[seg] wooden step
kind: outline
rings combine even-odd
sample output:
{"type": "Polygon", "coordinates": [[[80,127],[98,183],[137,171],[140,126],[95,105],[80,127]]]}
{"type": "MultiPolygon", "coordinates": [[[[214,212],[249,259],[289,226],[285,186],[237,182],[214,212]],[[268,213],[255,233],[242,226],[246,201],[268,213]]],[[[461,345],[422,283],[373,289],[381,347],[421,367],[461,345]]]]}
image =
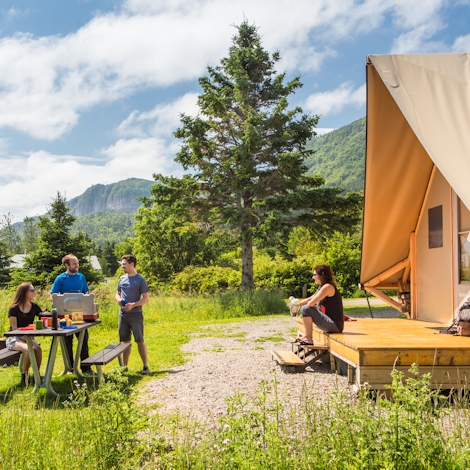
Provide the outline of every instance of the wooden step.
{"type": "Polygon", "coordinates": [[[299,366],[305,366],[305,363],[296,355],[290,351],[271,351],[273,359],[277,361],[280,365],[299,366]]]}

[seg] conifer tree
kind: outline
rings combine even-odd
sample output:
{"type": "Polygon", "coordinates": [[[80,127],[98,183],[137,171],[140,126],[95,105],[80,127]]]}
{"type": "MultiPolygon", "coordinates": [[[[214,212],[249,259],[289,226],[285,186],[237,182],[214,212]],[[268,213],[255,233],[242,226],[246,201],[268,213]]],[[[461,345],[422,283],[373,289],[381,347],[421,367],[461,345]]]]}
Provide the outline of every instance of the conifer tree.
{"type": "Polygon", "coordinates": [[[38,246],[36,250],[28,254],[25,258],[25,269],[16,271],[13,276],[16,283],[26,279],[40,285],[45,285],[52,282],[56,276],[64,271],[61,261],[66,254],[73,253],[80,261],[80,270],[85,276],[88,282],[98,281],[100,276],[93,269],[87,258],[93,245],[89,236],[81,232],[75,235],[70,235],[70,231],[75,218],[66,203],[66,199],[58,191],[47,215],[39,217],[38,227],[40,232],[38,239],[38,246]]]}
{"type": "Polygon", "coordinates": [[[203,220],[238,231],[242,254],[242,287],[253,288],[253,240],[277,242],[295,225],[302,224],[325,238],[330,230],[350,230],[358,220],[359,195],[341,197],[341,189],[323,187],[323,178],[306,176],[305,158],[311,153],[305,148],[308,141],[315,134],[314,129],[320,118],[304,114],[300,107],[289,108],[288,97],[302,86],[298,76],[286,83],[285,73],[277,73],[275,67],[280,58],[279,52],[271,54],[264,49],[256,27],[245,22],[238,26],[228,55],[217,67],[208,67],[208,75],[199,79],[202,91],[198,99],[199,115],[195,117],[181,115],[182,127],[174,133],[183,142],[176,159],[186,170],[191,168],[191,174],[180,179],[154,174],[157,183],[152,192],[157,203],[173,194],[175,198],[183,196],[192,201],[192,207],[203,220]]]}
{"type": "Polygon", "coordinates": [[[0,240],[0,287],[5,287],[10,280],[10,271],[9,267],[11,259],[8,252],[8,247],[6,243],[0,240]]]}

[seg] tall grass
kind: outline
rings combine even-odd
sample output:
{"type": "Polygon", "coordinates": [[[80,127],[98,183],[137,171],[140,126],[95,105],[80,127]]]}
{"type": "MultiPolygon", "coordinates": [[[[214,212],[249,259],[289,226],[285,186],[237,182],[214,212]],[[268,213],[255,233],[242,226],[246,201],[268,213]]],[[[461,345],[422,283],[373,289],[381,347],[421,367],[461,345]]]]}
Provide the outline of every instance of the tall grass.
{"type": "Polygon", "coordinates": [[[354,397],[338,393],[325,402],[317,402],[309,390],[302,390],[303,398],[301,405],[292,405],[290,400],[277,394],[276,382],[262,384],[255,402],[250,404],[241,394],[228,400],[227,412],[212,427],[188,426],[174,429],[173,450],[159,455],[157,468],[238,469],[469,469],[470,459],[468,413],[459,403],[451,408],[438,393],[430,390],[430,375],[419,377],[418,369],[414,368],[414,377],[404,381],[402,372],[392,372],[391,400],[374,399],[366,392],[354,397]]]}
{"type": "Polygon", "coordinates": [[[118,468],[127,469],[138,468],[146,449],[145,440],[136,434],[144,428],[145,418],[142,412],[135,404],[134,399],[127,389],[127,379],[117,372],[98,390],[90,394],[83,385],[76,382],[76,390],[70,399],[61,404],[57,402],[50,406],[44,401],[38,405],[31,395],[15,396],[9,404],[0,408],[0,458],[3,468],[34,469],[105,469],[118,468]]]}
{"type": "MultiPolygon", "coordinates": [[[[209,426],[175,416],[169,418],[136,404],[134,389],[142,378],[131,370],[124,375],[110,366],[106,383],[94,389],[92,383],[79,383],[72,374],[53,381],[59,392],[74,391],[68,400],[52,400],[41,393],[30,395],[30,390],[20,391],[13,387],[0,404],[0,460],[3,468],[131,469],[135,468],[164,469],[386,469],[470,469],[470,425],[467,394],[451,402],[430,389],[430,375],[419,376],[417,368],[413,368],[413,376],[405,380],[402,373],[394,372],[389,401],[375,396],[367,391],[356,396],[338,393],[320,402],[313,391],[303,388],[301,404],[295,404],[291,397],[278,395],[276,380],[263,383],[254,401],[248,401],[241,395],[230,397],[226,412],[209,426]]],[[[248,294],[232,293],[209,297],[173,296],[151,296],[151,303],[145,306],[145,328],[151,368],[155,375],[163,374],[168,368],[184,361],[180,346],[202,325],[216,321],[223,322],[275,313],[288,313],[281,295],[274,293],[253,292],[248,294]]],[[[114,287],[111,283],[96,290],[102,324],[90,331],[90,351],[116,340],[118,309],[113,299],[114,287]]],[[[1,387],[5,392],[19,377],[17,368],[0,369],[1,387]]],[[[138,354],[132,352],[130,369],[139,366],[138,354]]],[[[0,302],[5,302],[6,294],[0,292],[0,302]]]]}

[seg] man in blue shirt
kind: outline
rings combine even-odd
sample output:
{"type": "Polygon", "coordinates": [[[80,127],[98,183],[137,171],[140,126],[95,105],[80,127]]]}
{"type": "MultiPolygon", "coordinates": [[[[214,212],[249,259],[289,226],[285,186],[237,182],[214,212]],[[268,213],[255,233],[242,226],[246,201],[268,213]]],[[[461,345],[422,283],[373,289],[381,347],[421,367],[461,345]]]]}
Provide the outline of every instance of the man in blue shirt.
{"type": "MultiPolygon", "coordinates": [[[[86,280],[83,274],[79,273],[79,262],[77,257],[72,254],[68,254],[62,258],[62,264],[66,267],[66,272],[63,273],[56,278],[51,288],[50,294],[60,294],[76,292],[86,294],[89,290],[86,280]]],[[[80,358],[82,360],[86,359],[89,355],[88,344],[88,330],[85,330],[84,338],[80,358]]],[[[71,364],[73,364],[73,335],[65,337],[68,356],[71,364]]],[[[91,373],[92,369],[89,367],[82,367],[82,373],[91,373]]]]}
{"type": "MultiPolygon", "coordinates": [[[[131,343],[131,332],[134,336],[134,340],[137,345],[139,353],[143,363],[143,368],[140,373],[143,374],[149,374],[146,343],[144,341],[144,325],[142,309],[142,305],[146,304],[149,300],[149,290],[146,280],[136,271],[135,267],[137,263],[136,257],[130,254],[122,256],[121,265],[125,273],[119,280],[115,297],[116,300],[121,307],[119,317],[118,329],[121,342],[131,343]]],[[[128,365],[131,348],[123,353],[124,366],[128,365]]]]}

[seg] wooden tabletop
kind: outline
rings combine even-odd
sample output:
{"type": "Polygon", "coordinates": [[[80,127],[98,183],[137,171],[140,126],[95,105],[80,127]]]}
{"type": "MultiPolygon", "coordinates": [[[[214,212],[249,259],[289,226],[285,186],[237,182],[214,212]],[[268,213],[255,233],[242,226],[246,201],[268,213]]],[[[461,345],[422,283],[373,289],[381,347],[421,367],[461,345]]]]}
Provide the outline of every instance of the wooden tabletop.
{"type": "Polygon", "coordinates": [[[20,330],[18,329],[10,331],[4,333],[5,336],[33,336],[37,337],[41,336],[45,336],[49,337],[54,336],[67,336],[78,333],[83,330],[97,325],[101,323],[101,320],[96,320],[92,322],[86,322],[82,324],[78,325],[72,325],[78,327],[74,329],[64,329],[59,327],[57,330],[53,330],[51,327],[41,329],[25,330],[20,330]]]}

